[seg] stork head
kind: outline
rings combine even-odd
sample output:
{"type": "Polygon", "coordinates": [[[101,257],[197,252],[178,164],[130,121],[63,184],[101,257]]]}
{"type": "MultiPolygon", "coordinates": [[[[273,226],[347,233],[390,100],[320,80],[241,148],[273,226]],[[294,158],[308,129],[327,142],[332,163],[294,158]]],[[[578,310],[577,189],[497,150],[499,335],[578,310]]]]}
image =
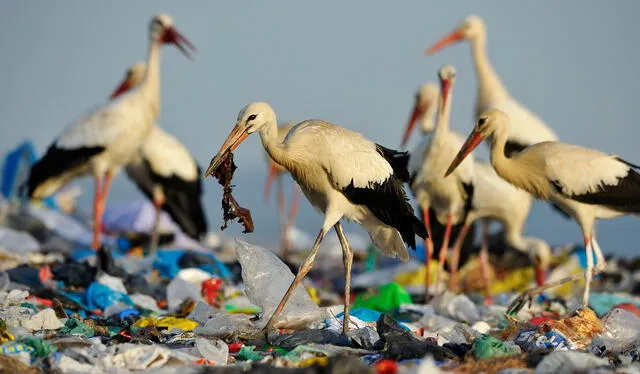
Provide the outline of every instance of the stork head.
{"type": "Polygon", "coordinates": [[[445,174],[446,177],[451,174],[464,159],[487,137],[492,135],[497,131],[507,129],[509,125],[509,117],[503,112],[497,109],[491,109],[480,116],[475,125],[471,133],[454,159],[445,174]]]}
{"type": "MultiPolygon", "coordinates": [[[[239,112],[236,123],[230,134],[224,142],[218,152],[211,161],[210,165],[204,175],[206,177],[216,170],[219,165],[223,160],[227,152],[232,152],[251,134],[264,128],[267,125],[272,123],[275,128],[276,118],[275,112],[269,104],[262,102],[255,102],[247,105],[239,112]]],[[[275,136],[278,134],[272,134],[275,136]]]]}
{"type": "Polygon", "coordinates": [[[440,95],[441,99],[440,102],[443,109],[445,104],[449,99],[451,89],[455,80],[456,74],[456,70],[453,66],[449,65],[445,65],[439,69],[438,74],[441,86],[441,91],[440,95]]]}
{"type": "Polygon", "coordinates": [[[483,20],[478,15],[470,15],[465,19],[450,33],[445,36],[426,50],[425,54],[433,54],[456,42],[463,40],[472,40],[485,37],[486,33],[486,27],[483,20]]]}
{"type": "Polygon", "coordinates": [[[549,268],[552,256],[550,247],[549,247],[548,243],[541,239],[528,237],[530,238],[525,238],[527,245],[527,252],[533,264],[536,284],[540,286],[545,283],[546,278],[546,274],[549,268]]]}
{"type": "Polygon", "coordinates": [[[141,81],[144,76],[145,72],[145,63],[142,61],[138,61],[131,66],[127,71],[124,78],[116,89],[111,95],[110,98],[113,99],[133,88],[141,81]]]}
{"type": "Polygon", "coordinates": [[[413,109],[406,128],[403,135],[401,143],[401,148],[404,148],[417,122],[421,119],[422,121],[422,131],[425,133],[431,133],[434,129],[434,119],[436,104],[438,100],[439,93],[436,83],[429,82],[422,85],[418,90],[415,96],[415,101],[413,109]]]}
{"type": "Polygon", "coordinates": [[[161,14],[153,17],[150,26],[150,36],[153,41],[165,44],[174,44],[186,57],[191,58],[191,56],[187,48],[193,52],[197,49],[181,34],[177,30],[174,26],[172,18],[167,14],[161,14]]]}

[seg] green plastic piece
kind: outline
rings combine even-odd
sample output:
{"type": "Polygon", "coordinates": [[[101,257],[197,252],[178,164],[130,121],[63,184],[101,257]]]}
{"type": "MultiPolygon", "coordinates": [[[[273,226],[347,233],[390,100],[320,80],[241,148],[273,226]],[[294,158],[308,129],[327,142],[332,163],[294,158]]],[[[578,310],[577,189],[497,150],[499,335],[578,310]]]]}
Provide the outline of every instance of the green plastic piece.
{"type": "Polygon", "coordinates": [[[471,348],[474,356],[476,359],[480,360],[488,358],[497,357],[509,356],[521,353],[521,349],[517,345],[506,343],[498,339],[488,335],[483,335],[474,341],[471,348]]]}
{"type": "Polygon", "coordinates": [[[24,302],[19,305],[22,307],[28,308],[36,312],[37,313],[39,311],[38,308],[34,307],[36,306],[32,304],[27,302],[24,302]]]}
{"type": "Polygon", "coordinates": [[[63,327],[59,329],[59,333],[74,335],[82,335],[88,338],[90,338],[96,335],[95,330],[89,327],[83,322],[75,318],[69,318],[63,327]]]}
{"type": "Polygon", "coordinates": [[[26,345],[34,349],[34,350],[31,354],[35,357],[41,358],[50,356],[49,355],[53,352],[57,351],[57,347],[50,344],[40,338],[34,337],[25,337],[16,341],[17,343],[21,343],[26,345]]]}
{"type": "Polygon", "coordinates": [[[352,306],[352,309],[363,308],[375,310],[382,313],[390,313],[398,309],[403,304],[413,304],[409,294],[402,286],[395,282],[391,282],[379,288],[377,294],[368,293],[357,296],[352,306]]]}
{"type": "Polygon", "coordinates": [[[264,357],[258,353],[253,350],[255,350],[255,346],[243,346],[238,353],[237,358],[241,360],[249,360],[258,361],[260,360],[264,357]]]}

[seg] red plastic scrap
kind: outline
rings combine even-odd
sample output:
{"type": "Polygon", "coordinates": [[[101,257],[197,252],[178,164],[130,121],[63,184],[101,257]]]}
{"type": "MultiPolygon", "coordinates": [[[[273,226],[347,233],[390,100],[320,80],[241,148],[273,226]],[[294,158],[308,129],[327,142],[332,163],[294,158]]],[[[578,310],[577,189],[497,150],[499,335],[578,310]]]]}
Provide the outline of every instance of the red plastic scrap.
{"type": "Polygon", "coordinates": [[[196,364],[205,365],[215,365],[217,364],[213,361],[208,360],[204,358],[202,358],[195,361],[196,364]]]}
{"type": "Polygon", "coordinates": [[[548,317],[542,316],[534,316],[530,321],[530,323],[537,326],[545,322],[555,321],[554,320],[554,319],[548,317]]]}
{"type": "Polygon", "coordinates": [[[242,342],[234,342],[236,343],[231,343],[228,345],[229,353],[238,353],[240,350],[244,345],[242,342]]]}
{"type": "Polygon", "coordinates": [[[212,305],[217,304],[217,299],[218,293],[222,287],[223,281],[217,278],[213,278],[206,280],[202,283],[201,288],[201,292],[206,298],[208,303],[212,305]]]}
{"type": "Polygon", "coordinates": [[[636,316],[640,317],[640,307],[635,304],[631,303],[623,303],[614,307],[614,308],[618,308],[626,310],[636,315],[636,316]]]}
{"type": "Polygon", "coordinates": [[[49,265],[44,265],[46,266],[41,267],[38,273],[40,282],[43,283],[54,279],[54,276],[51,270],[49,265]]]}
{"type": "Polygon", "coordinates": [[[34,296],[29,296],[28,299],[33,300],[39,303],[48,307],[52,307],[53,305],[53,301],[48,299],[45,299],[34,296]]]}
{"type": "Polygon", "coordinates": [[[375,365],[376,370],[377,374],[397,374],[398,371],[397,362],[393,360],[385,359],[383,359],[378,361],[375,365]]]}

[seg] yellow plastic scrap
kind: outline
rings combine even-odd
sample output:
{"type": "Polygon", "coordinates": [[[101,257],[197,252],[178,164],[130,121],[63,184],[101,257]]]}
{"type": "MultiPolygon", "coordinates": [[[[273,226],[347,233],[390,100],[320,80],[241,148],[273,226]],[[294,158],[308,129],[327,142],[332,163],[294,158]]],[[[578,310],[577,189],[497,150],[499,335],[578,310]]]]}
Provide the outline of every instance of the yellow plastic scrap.
{"type": "Polygon", "coordinates": [[[169,317],[158,318],[150,317],[146,317],[138,320],[133,326],[142,328],[150,326],[163,327],[167,327],[169,332],[174,328],[180,329],[184,331],[191,331],[200,324],[199,323],[185,318],[169,317]]]}
{"type": "Polygon", "coordinates": [[[0,320],[0,344],[2,344],[6,342],[14,340],[15,338],[12,334],[7,331],[7,327],[5,321],[1,319],[0,320]]]}
{"type": "Polygon", "coordinates": [[[520,292],[525,290],[530,287],[531,283],[534,278],[534,272],[532,267],[521,268],[515,269],[507,273],[502,279],[493,281],[489,287],[489,293],[493,295],[511,291],[520,292]]]}
{"type": "Polygon", "coordinates": [[[319,300],[317,289],[313,287],[308,287],[307,290],[308,293],[313,302],[318,305],[320,304],[320,298],[319,300]]]}
{"type": "MultiPolygon", "coordinates": [[[[399,274],[394,277],[393,281],[405,287],[414,286],[423,286],[425,282],[425,268],[427,268],[423,265],[416,270],[399,274]]],[[[434,260],[429,263],[430,275],[430,283],[435,284],[436,279],[436,275],[438,268],[438,260],[434,260]]]]}

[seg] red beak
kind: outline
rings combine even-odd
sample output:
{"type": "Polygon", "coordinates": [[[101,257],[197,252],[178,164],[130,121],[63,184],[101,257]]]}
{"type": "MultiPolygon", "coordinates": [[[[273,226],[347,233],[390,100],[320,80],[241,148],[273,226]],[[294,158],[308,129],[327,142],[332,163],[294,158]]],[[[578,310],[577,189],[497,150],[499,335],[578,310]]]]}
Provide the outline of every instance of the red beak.
{"type": "Polygon", "coordinates": [[[264,195],[264,201],[267,201],[270,194],[271,187],[273,184],[278,175],[278,166],[273,162],[272,161],[269,165],[267,177],[265,184],[264,195]]]}
{"type": "Polygon", "coordinates": [[[165,43],[174,44],[187,58],[192,59],[192,57],[187,49],[188,47],[192,52],[196,52],[196,47],[173,27],[168,27],[164,32],[162,42],[165,43]]]}
{"type": "Polygon", "coordinates": [[[536,284],[537,286],[541,286],[545,283],[546,279],[546,271],[539,264],[535,264],[535,278],[536,284]]]}
{"type": "Polygon", "coordinates": [[[454,43],[463,39],[462,33],[458,31],[454,31],[444,37],[439,41],[430,47],[424,53],[428,55],[435,53],[449,45],[454,43]]]}
{"type": "Polygon", "coordinates": [[[405,147],[418,119],[423,115],[424,111],[424,105],[420,105],[417,99],[414,107],[407,126],[402,137],[401,148],[405,147]]]}
{"type": "Polygon", "coordinates": [[[477,130],[474,130],[467,139],[447,170],[444,176],[445,177],[451,174],[464,159],[485,139],[477,130]]]}
{"type": "Polygon", "coordinates": [[[124,79],[120,84],[113,92],[110,97],[110,99],[114,99],[120,95],[128,91],[131,87],[131,85],[128,79],[124,79]]]}

